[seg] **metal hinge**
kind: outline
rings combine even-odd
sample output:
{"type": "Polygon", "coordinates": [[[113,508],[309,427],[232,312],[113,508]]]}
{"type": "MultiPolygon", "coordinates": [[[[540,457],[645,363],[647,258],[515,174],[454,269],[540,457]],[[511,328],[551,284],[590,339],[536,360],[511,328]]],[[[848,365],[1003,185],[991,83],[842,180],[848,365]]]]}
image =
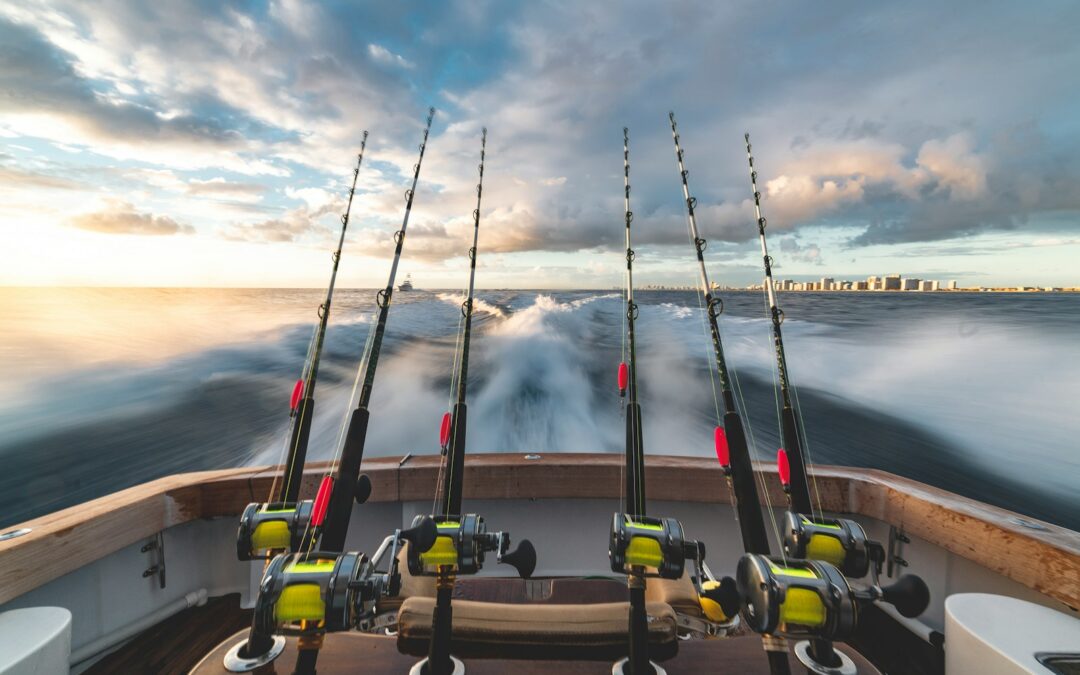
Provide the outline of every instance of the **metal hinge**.
{"type": "Polygon", "coordinates": [[[910,543],[910,538],[906,536],[902,528],[898,528],[895,526],[890,526],[887,560],[887,577],[894,577],[894,566],[903,567],[909,567],[909,562],[902,555],[903,544],[910,543]]]}

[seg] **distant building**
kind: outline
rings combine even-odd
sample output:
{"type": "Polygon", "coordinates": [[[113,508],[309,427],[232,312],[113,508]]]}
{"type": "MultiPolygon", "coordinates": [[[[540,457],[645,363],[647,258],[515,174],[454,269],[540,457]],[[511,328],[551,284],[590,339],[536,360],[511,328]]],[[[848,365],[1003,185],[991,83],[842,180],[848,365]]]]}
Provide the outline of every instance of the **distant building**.
{"type": "Polygon", "coordinates": [[[892,274],[890,275],[886,275],[882,280],[881,290],[901,290],[901,275],[897,274],[892,274]]]}
{"type": "Polygon", "coordinates": [[[940,283],[938,280],[934,280],[932,281],[931,282],[931,291],[939,291],[940,289],[940,283]]]}
{"type": "Polygon", "coordinates": [[[923,280],[919,282],[918,289],[920,291],[929,291],[936,290],[933,286],[937,283],[930,280],[923,280]]]}
{"type": "Polygon", "coordinates": [[[820,285],[819,290],[833,290],[834,280],[835,279],[831,278],[823,277],[820,281],[820,285]]]}
{"type": "Polygon", "coordinates": [[[862,291],[869,290],[869,283],[866,281],[859,281],[855,282],[854,289],[862,291]]]}
{"type": "Polygon", "coordinates": [[[920,279],[911,278],[903,278],[901,285],[901,290],[908,291],[912,291],[919,290],[920,279]]]}
{"type": "Polygon", "coordinates": [[[958,286],[956,280],[950,280],[947,285],[947,289],[950,290],[957,290],[958,286]]]}
{"type": "Polygon", "coordinates": [[[875,276],[871,276],[867,278],[867,290],[882,290],[881,281],[880,277],[875,276]]]}

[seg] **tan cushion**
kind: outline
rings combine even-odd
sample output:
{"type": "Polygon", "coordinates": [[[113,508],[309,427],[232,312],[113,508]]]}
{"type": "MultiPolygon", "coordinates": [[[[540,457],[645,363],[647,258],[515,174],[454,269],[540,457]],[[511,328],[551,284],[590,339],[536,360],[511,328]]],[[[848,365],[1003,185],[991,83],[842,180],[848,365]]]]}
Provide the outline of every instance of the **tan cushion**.
{"type": "MultiPolygon", "coordinates": [[[[629,602],[583,605],[529,604],[502,604],[461,600],[453,602],[453,639],[457,645],[465,641],[495,645],[600,646],[625,645],[627,639],[629,602]]],[[[403,602],[398,615],[398,629],[400,638],[405,640],[430,639],[435,599],[423,597],[410,597],[403,602]]],[[[665,603],[649,602],[646,606],[649,617],[649,642],[674,642],[676,624],[674,610],[665,603]]]]}

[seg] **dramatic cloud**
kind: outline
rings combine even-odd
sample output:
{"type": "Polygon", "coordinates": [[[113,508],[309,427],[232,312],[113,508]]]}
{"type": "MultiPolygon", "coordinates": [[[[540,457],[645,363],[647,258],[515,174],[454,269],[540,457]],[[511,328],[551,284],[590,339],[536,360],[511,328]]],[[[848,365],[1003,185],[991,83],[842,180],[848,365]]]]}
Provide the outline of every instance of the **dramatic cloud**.
{"type": "MultiPolygon", "coordinates": [[[[996,0],[966,12],[927,1],[858,7],[760,2],[564,2],[322,3],[294,0],[249,4],[115,0],[106,8],[73,0],[36,0],[0,6],[0,140],[25,146],[3,165],[0,181],[8,190],[61,190],[69,179],[144,213],[226,239],[304,246],[327,239],[343,206],[364,129],[371,132],[357,183],[352,236],[376,255],[399,227],[428,105],[438,107],[418,186],[407,251],[430,264],[462,256],[470,240],[481,127],[489,127],[481,245],[498,254],[608,254],[622,246],[622,127],[629,127],[634,245],[661,264],[686,260],[686,221],[667,113],[675,110],[702,234],[710,240],[712,256],[741,251],[756,235],[742,134],[751,131],[770,231],[793,242],[776,254],[792,267],[851,259],[844,247],[905,246],[1017,233],[1069,241],[1080,223],[1080,139],[1073,132],[1080,96],[1070,83],[1080,67],[1080,46],[1071,28],[1080,24],[1080,6],[1062,3],[1038,11],[996,0]]],[[[53,215],[59,224],[79,214],[66,204],[53,215]]]]}
{"type": "Polygon", "coordinates": [[[71,219],[70,226],[88,231],[106,234],[137,235],[152,235],[156,236],[182,234],[192,234],[195,230],[189,225],[183,225],[170,218],[137,212],[130,203],[114,201],[101,211],[82,214],[71,219]]]}

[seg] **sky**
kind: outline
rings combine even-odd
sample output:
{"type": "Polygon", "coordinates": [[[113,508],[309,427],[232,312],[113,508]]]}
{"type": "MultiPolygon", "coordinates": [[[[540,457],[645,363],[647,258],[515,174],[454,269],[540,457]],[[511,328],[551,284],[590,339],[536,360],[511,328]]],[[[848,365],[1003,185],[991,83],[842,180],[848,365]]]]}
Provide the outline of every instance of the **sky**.
{"type": "Polygon", "coordinates": [[[846,2],[568,1],[306,2],[0,0],[0,285],[324,287],[363,132],[369,131],[339,275],[344,287],[384,286],[429,105],[437,108],[408,227],[401,268],[419,287],[461,288],[466,280],[482,126],[489,128],[476,283],[482,288],[611,288],[623,283],[622,127],[629,127],[636,283],[690,286],[697,280],[667,112],[675,111],[712,279],[733,287],[759,282],[762,274],[743,133],[751,132],[776,276],[800,280],[898,273],[971,285],[1080,285],[1080,40],[1080,5],[1073,2],[846,2]]]}

